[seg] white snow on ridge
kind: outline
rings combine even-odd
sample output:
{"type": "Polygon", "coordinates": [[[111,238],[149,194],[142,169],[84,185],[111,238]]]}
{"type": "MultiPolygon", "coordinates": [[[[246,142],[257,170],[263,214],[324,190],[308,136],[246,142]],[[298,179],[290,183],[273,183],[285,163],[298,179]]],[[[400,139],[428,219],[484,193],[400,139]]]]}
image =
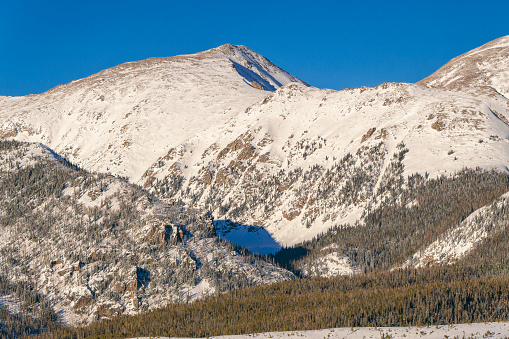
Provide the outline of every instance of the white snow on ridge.
{"type": "MultiPolygon", "coordinates": [[[[150,189],[159,180],[183,176],[181,192],[196,189],[204,181],[208,186],[193,198],[177,196],[185,202],[202,207],[213,201],[215,218],[229,218],[218,214],[217,199],[245,202],[250,193],[244,179],[261,182],[279,174],[319,166],[329,170],[348,154],[355,155],[382,142],[385,157],[379,157],[370,173],[372,196],[378,187],[398,144],[404,144],[409,151],[403,160],[404,176],[416,173],[427,173],[432,177],[452,174],[465,168],[495,169],[506,172],[509,167],[509,100],[495,93],[456,92],[401,83],[386,83],[370,88],[366,87],[336,91],[310,87],[274,65],[264,57],[244,47],[227,44],[201,53],[169,58],[155,58],[123,64],[41,94],[17,98],[0,98],[0,136],[42,142],[85,169],[121,175],[150,189]],[[216,193],[222,187],[221,195],[207,196],[213,185],[216,193]],[[255,179],[249,178],[250,169],[258,175],[255,179]]],[[[235,222],[265,227],[278,244],[289,245],[309,239],[337,224],[357,222],[369,201],[369,196],[351,205],[320,206],[321,200],[313,206],[307,198],[323,188],[307,183],[305,187],[281,187],[282,197],[275,210],[266,216],[262,209],[246,212],[235,222]]],[[[486,74],[506,63],[505,59],[494,66],[491,62],[483,66],[486,74]]],[[[260,201],[263,197],[253,197],[252,201],[260,201]]]]}
{"type": "Polygon", "coordinates": [[[363,146],[362,137],[370,128],[376,128],[377,133],[385,129],[387,136],[380,138],[388,147],[388,153],[392,154],[397,143],[403,141],[410,150],[404,162],[406,174],[428,171],[432,176],[447,172],[454,172],[466,167],[476,167],[505,169],[509,155],[509,127],[493,115],[489,108],[501,112],[507,110],[496,101],[487,102],[467,94],[445,92],[432,89],[425,89],[415,85],[393,83],[371,88],[364,88],[334,92],[295,85],[287,85],[275,92],[272,99],[264,105],[256,104],[249,114],[258,117],[253,129],[269,125],[275,139],[272,149],[282,148],[290,135],[310,138],[321,136],[327,140],[327,145],[308,158],[302,159],[289,168],[304,167],[306,163],[323,162],[326,157],[342,157],[349,152],[353,153],[363,146]],[[489,143],[489,135],[497,135],[499,142],[489,143]],[[448,152],[452,148],[456,154],[452,158],[448,152]],[[483,145],[478,144],[481,139],[487,142],[483,145]]]}
{"type": "Polygon", "coordinates": [[[202,139],[217,138],[226,133],[231,120],[237,115],[243,113],[248,106],[262,99],[270,92],[259,89],[260,85],[272,90],[286,83],[301,81],[280,69],[258,54],[242,46],[225,45],[214,49],[193,55],[164,58],[155,58],[123,64],[82,79],[55,88],[39,95],[0,98],[0,120],[4,122],[0,130],[0,136],[14,136],[20,140],[42,142],[86,169],[122,175],[137,181],[150,165],[167,152],[169,148],[184,144],[192,137],[198,136],[202,139]]]}
{"type": "Polygon", "coordinates": [[[489,86],[493,88],[505,97],[509,97],[509,36],[504,36],[483,45],[459,56],[453,59],[430,76],[420,81],[419,84],[431,87],[442,88],[464,91],[474,89],[484,91],[482,87],[489,86]]]}
{"type": "Polygon", "coordinates": [[[242,45],[237,45],[225,44],[214,49],[229,58],[233,63],[240,75],[247,74],[246,80],[255,81],[259,82],[260,85],[264,86],[266,90],[275,90],[285,84],[291,82],[304,83],[299,79],[276,66],[263,56],[242,45]],[[260,76],[260,78],[250,76],[242,70],[245,68],[260,76]],[[237,67],[239,65],[242,67],[237,67]]]}

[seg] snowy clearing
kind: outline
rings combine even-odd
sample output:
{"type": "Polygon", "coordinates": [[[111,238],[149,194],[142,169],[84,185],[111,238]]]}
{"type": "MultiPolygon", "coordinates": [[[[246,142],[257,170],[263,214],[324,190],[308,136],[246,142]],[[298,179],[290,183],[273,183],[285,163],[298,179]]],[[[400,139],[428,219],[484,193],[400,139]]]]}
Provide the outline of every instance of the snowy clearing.
{"type": "MultiPolygon", "coordinates": [[[[347,327],[321,330],[299,331],[271,332],[241,335],[232,335],[213,337],[208,338],[237,339],[249,338],[266,339],[273,339],[280,338],[297,337],[313,339],[348,338],[354,339],[383,338],[405,338],[409,339],[416,338],[438,339],[459,338],[505,338],[509,336],[509,322],[500,322],[498,323],[485,323],[442,325],[438,326],[406,327],[357,327],[351,328],[347,327]]],[[[156,339],[163,339],[169,337],[150,337],[156,339]]],[[[141,337],[140,339],[148,339],[149,337],[141,337]]]]}

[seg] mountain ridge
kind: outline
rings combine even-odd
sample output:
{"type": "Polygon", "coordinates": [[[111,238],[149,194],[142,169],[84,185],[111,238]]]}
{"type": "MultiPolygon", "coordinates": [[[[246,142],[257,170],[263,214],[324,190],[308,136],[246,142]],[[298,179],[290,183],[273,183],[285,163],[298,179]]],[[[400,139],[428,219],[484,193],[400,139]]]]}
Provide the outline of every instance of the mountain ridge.
{"type": "MultiPolygon", "coordinates": [[[[200,53],[169,58],[158,58],[123,64],[70,84],[74,89],[90,82],[91,87],[60,95],[63,101],[36,101],[23,105],[24,98],[17,98],[0,108],[4,123],[3,135],[23,140],[42,142],[84,168],[125,176],[154,192],[163,192],[165,199],[178,200],[210,210],[216,218],[265,227],[282,244],[293,244],[310,238],[339,223],[359,221],[366,208],[380,200],[385,185],[417,172],[434,177],[457,172],[464,167],[507,170],[509,155],[509,101],[499,94],[464,91],[451,92],[440,88],[427,88],[425,84],[385,83],[378,86],[335,91],[311,87],[273,65],[269,60],[245,47],[226,44],[200,53]],[[398,163],[391,159],[406,147],[408,151],[398,163]],[[338,189],[323,196],[330,179],[338,189]],[[274,91],[265,91],[258,87],[278,88],[274,91]],[[347,187],[355,187],[357,193],[346,191],[347,187]],[[280,82],[281,75],[287,83],[280,82]]],[[[476,55],[487,49],[481,46],[476,55]]]]}
{"type": "MultiPolygon", "coordinates": [[[[504,81],[504,72],[493,83],[478,83],[476,69],[469,81],[450,87],[446,79],[453,79],[458,60],[471,60],[500,47],[497,41],[443,67],[435,78],[446,82],[394,83],[336,91],[311,87],[246,47],[227,44],[195,54],[125,63],[38,95],[0,98],[0,223],[4,228],[0,235],[0,270],[7,279],[5,286],[25,289],[45,297],[51,307],[42,309],[44,315],[71,325],[136,313],[173,303],[180,303],[237,288],[289,280],[297,277],[347,275],[470,260],[493,263],[505,260],[502,252],[482,249],[499,240],[502,247],[507,237],[509,170],[509,100],[492,87],[504,81]],[[251,255],[246,248],[266,256],[251,255]]],[[[488,53],[488,69],[477,69],[492,75],[509,60],[509,54],[497,65],[488,53]]],[[[16,304],[15,293],[5,297],[10,304],[16,304]]],[[[509,50],[502,38],[503,54],[509,50]]]]}
{"type": "Polygon", "coordinates": [[[462,91],[479,89],[480,87],[485,86],[491,87],[499,93],[507,98],[509,94],[509,35],[494,40],[454,58],[447,63],[431,75],[419,81],[418,84],[428,87],[442,88],[452,90],[462,91]]]}
{"type": "Polygon", "coordinates": [[[127,176],[135,180],[158,157],[157,152],[164,152],[168,142],[179,138],[181,129],[195,125],[207,126],[216,122],[224,124],[243,111],[252,103],[263,98],[267,93],[262,86],[271,87],[278,86],[274,79],[280,82],[299,80],[278,68],[264,58],[246,48],[234,48],[229,44],[229,50],[241,55],[228,56],[214,49],[193,55],[151,59],[123,64],[56,88],[42,94],[24,97],[0,98],[3,108],[0,113],[3,123],[0,127],[0,136],[17,136],[20,140],[42,142],[84,167],[127,176]],[[135,170],[120,163],[144,160],[146,164],[135,170]],[[103,140],[93,145],[88,144],[91,139],[103,140]],[[241,62],[242,55],[248,56],[252,59],[241,62]],[[258,59],[266,65],[255,64],[258,59]],[[173,130],[169,134],[167,129],[173,126],[173,130]],[[274,73],[272,79],[265,76],[274,73]],[[156,153],[150,156],[148,149],[156,153]],[[97,168],[97,163],[104,164],[97,168]],[[104,139],[105,135],[111,143],[104,139]]]}

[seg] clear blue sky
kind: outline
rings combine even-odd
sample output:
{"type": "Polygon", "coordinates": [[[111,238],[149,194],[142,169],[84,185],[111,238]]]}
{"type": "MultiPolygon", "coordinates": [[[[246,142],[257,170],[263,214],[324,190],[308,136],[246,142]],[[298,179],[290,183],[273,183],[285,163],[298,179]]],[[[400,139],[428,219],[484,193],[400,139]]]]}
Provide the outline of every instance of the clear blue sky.
{"type": "Polygon", "coordinates": [[[450,59],[494,39],[509,34],[509,1],[434,1],[299,1],[264,1],[190,1],[148,0],[141,1],[83,0],[0,0],[0,95],[21,95],[43,92],[57,85],[88,76],[101,70],[124,62],[154,57],[193,53],[215,47],[225,43],[242,44],[262,54],[279,66],[314,86],[339,89],[347,87],[374,86],[386,81],[415,82],[430,74],[450,59]]]}

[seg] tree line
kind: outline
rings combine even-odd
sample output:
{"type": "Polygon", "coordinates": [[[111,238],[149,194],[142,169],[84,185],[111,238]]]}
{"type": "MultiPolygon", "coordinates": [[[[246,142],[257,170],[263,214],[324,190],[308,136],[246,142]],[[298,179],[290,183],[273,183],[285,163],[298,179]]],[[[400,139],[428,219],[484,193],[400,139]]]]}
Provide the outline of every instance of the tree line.
{"type": "Polygon", "coordinates": [[[505,265],[490,266],[440,266],[421,269],[406,269],[346,277],[301,279],[270,285],[236,290],[187,304],[175,304],[134,316],[124,316],[73,329],[63,328],[38,336],[42,338],[121,338],[143,336],[200,337],[278,331],[309,330],[337,327],[362,326],[401,326],[430,325],[509,320],[509,268],[505,265]]]}

